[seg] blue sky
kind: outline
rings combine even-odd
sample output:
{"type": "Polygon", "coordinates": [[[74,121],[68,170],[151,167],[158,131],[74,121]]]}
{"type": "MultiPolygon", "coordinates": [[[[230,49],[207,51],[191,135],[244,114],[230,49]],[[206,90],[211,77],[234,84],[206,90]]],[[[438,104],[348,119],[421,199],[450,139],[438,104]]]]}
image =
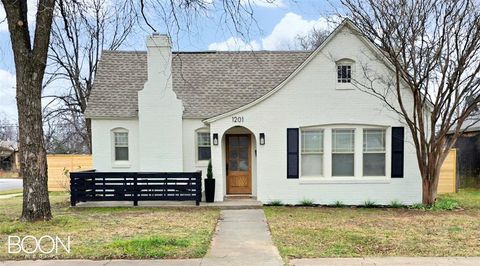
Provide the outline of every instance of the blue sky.
{"type": "MultiPolygon", "coordinates": [[[[325,20],[330,14],[331,6],[327,1],[311,0],[277,0],[275,4],[271,4],[266,0],[250,0],[253,4],[256,25],[249,27],[248,34],[240,35],[233,32],[231,27],[222,20],[221,13],[208,13],[195,21],[189,31],[184,30],[172,36],[174,45],[173,50],[192,51],[217,50],[289,50],[298,49],[298,44],[296,36],[305,34],[313,28],[332,29],[325,20]]],[[[15,83],[14,66],[8,31],[4,21],[0,26],[0,117],[5,116],[11,120],[16,120],[15,83]]],[[[152,30],[145,28],[137,28],[120,50],[145,50],[144,40],[146,35],[150,34],[152,30]]],[[[153,23],[157,31],[164,33],[166,29],[159,23],[153,23]]],[[[0,22],[6,17],[0,4],[0,22]]],[[[29,0],[32,7],[36,0],[29,0]]],[[[62,90],[61,85],[54,90],[62,90]]],[[[29,18],[34,19],[33,13],[29,18]]]]}

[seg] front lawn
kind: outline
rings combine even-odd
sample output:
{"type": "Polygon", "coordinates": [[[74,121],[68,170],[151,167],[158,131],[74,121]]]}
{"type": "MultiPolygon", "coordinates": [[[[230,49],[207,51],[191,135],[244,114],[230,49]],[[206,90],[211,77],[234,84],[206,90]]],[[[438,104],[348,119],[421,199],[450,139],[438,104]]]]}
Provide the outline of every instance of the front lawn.
{"type": "MultiPolygon", "coordinates": [[[[48,222],[24,223],[19,221],[22,197],[7,199],[0,199],[0,260],[43,258],[80,258],[84,259],[143,258],[196,258],[203,257],[208,250],[214,229],[219,216],[219,210],[208,208],[138,208],[69,208],[68,195],[63,193],[52,193],[50,197],[53,211],[54,218],[48,222]],[[71,254],[66,252],[40,257],[35,257],[24,254],[13,255],[7,253],[7,239],[9,235],[23,236],[32,235],[38,238],[44,235],[56,236],[65,241],[70,235],[71,243],[71,254]]],[[[44,249],[49,251],[51,243],[44,249]]]]}
{"type": "Polygon", "coordinates": [[[417,210],[402,208],[398,209],[382,208],[347,208],[305,207],[266,207],[265,211],[272,234],[273,239],[283,257],[292,258],[339,257],[382,256],[480,256],[480,191],[462,191],[458,194],[450,194],[441,197],[442,201],[446,199],[458,202],[459,208],[452,211],[432,210],[417,210]]]}

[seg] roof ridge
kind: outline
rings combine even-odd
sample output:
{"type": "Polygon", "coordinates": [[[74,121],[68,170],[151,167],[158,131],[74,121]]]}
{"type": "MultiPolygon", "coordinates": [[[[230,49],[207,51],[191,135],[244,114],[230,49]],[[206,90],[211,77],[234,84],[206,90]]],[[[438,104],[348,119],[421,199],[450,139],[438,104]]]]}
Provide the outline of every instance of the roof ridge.
{"type": "MultiPolygon", "coordinates": [[[[261,53],[266,54],[270,54],[293,53],[310,53],[313,51],[311,50],[266,50],[244,51],[223,51],[209,50],[206,50],[202,51],[172,51],[172,53],[177,54],[245,54],[250,53],[259,54],[261,53]]],[[[144,54],[148,52],[144,50],[137,50],[139,51],[131,50],[102,50],[102,53],[123,53],[140,54],[144,54]]]]}

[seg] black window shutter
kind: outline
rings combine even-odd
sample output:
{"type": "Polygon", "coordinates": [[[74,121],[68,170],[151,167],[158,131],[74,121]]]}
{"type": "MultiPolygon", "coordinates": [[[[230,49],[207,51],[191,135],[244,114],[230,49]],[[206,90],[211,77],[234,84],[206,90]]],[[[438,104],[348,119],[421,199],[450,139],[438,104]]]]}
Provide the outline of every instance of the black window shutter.
{"type": "Polygon", "coordinates": [[[391,178],[404,178],[404,127],[392,127],[392,153],[391,160],[392,158],[391,169],[391,178]]]}
{"type": "Polygon", "coordinates": [[[287,178],[292,179],[298,179],[299,177],[299,129],[297,128],[288,128],[287,131],[287,178]]]}

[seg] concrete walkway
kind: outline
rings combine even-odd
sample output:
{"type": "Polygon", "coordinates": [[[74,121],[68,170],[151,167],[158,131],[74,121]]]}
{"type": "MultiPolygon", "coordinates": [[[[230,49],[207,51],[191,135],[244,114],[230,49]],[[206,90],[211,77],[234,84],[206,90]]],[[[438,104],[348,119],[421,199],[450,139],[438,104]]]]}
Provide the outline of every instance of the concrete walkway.
{"type": "Polygon", "coordinates": [[[273,244],[263,210],[259,209],[251,209],[249,210],[222,210],[220,220],[215,234],[213,238],[211,248],[203,260],[202,265],[259,265],[266,266],[271,265],[279,266],[284,264],[277,249],[273,244]]]}

